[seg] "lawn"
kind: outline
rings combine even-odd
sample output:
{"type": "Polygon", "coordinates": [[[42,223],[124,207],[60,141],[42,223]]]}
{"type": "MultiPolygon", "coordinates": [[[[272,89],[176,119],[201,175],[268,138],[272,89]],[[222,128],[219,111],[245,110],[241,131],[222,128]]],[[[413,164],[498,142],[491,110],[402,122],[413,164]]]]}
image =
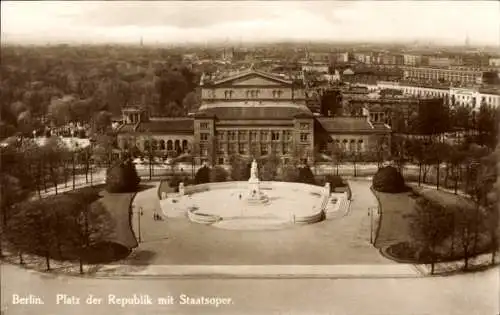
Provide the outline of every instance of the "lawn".
{"type": "Polygon", "coordinates": [[[104,190],[101,192],[102,198],[96,201],[101,203],[109,213],[113,222],[114,232],[111,237],[113,241],[130,249],[134,248],[138,246],[136,239],[132,231],[130,224],[129,212],[130,206],[135,195],[135,192],[129,193],[109,193],[104,190]]]}
{"type": "Polygon", "coordinates": [[[447,206],[453,207],[466,206],[472,210],[476,209],[473,201],[462,196],[453,194],[448,192],[441,191],[433,189],[425,189],[421,187],[415,187],[414,190],[417,193],[431,200],[447,206]]]}
{"type": "Polygon", "coordinates": [[[374,246],[380,249],[396,244],[409,241],[411,240],[410,231],[410,216],[413,212],[415,201],[411,196],[412,192],[406,192],[394,194],[374,191],[375,195],[379,201],[381,206],[381,220],[377,238],[374,246]]]}
{"type": "MultiPolygon", "coordinates": [[[[412,191],[395,194],[378,192],[374,192],[380,203],[381,209],[381,221],[375,246],[391,256],[404,261],[410,261],[415,260],[415,253],[418,250],[410,233],[411,217],[414,213],[414,209],[418,195],[423,196],[431,200],[447,206],[451,209],[459,207],[467,206],[470,211],[475,211],[474,203],[468,199],[454,194],[433,189],[421,188],[417,187],[412,191]]],[[[457,259],[461,257],[461,250],[455,243],[455,247],[449,242],[452,242],[451,237],[441,244],[437,250],[442,259],[457,259]]],[[[487,249],[489,241],[483,234],[479,239],[478,250],[483,251],[487,249]]],[[[457,242],[456,235],[454,242],[457,242]]]]}
{"type": "Polygon", "coordinates": [[[161,198],[161,194],[164,192],[168,194],[174,193],[175,191],[175,189],[174,188],[169,186],[169,182],[167,180],[163,180],[160,182],[160,186],[158,190],[158,198],[162,199],[161,198]]]}

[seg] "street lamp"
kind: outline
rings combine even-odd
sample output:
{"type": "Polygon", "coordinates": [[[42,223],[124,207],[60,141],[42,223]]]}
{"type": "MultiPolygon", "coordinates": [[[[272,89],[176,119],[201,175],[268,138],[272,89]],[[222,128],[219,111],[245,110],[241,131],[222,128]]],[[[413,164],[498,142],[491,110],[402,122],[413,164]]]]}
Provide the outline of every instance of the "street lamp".
{"type": "MultiPolygon", "coordinates": [[[[138,242],[140,243],[142,242],[141,233],[141,223],[140,219],[143,214],[143,208],[141,207],[139,207],[139,211],[134,211],[132,210],[132,214],[133,213],[137,214],[138,226],[138,242]]],[[[132,209],[134,209],[135,209],[135,205],[132,205],[132,209]]]]}
{"type": "Polygon", "coordinates": [[[368,215],[370,218],[370,244],[372,244],[374,243],[373,236],[373,221],[374,211],[377,210],[377,207],[369,207],[368,210],[368,215]]]}
{"type": "MultiPolygon", "coordinates": [[[[73,191],[75,188],[75,148],[73,147],[71,151],[72,153],[72,181],[73,191]]],[[[74,130],[71,130],[72,142],[74,142],[74,130]]]]}
{"type": "Polygon", "coordinates": [[[90,169],[90,180],[91,188],[93,185],[93,172],[92,168],[93,158],[93,146],[95,142],[95,140],[94,138],[90,138],[89,140],[90,144],[90,156],[88,161],[90,169]]]}

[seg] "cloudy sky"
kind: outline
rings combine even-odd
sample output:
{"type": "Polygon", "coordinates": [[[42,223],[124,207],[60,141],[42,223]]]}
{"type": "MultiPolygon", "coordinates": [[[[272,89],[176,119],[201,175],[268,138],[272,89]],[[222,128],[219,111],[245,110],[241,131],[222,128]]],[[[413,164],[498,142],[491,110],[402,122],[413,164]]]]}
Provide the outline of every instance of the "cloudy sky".
{"type": "Polygon", "coordinates": [[[120,43],[138,43],[142,36],[145,43],[172,43],[218,41],[228,40],[239,41],[264,41],[288,39],[292,40],[385,41],[432,41],[445,44],[463,44],[467,35],[471,44],[500,46],[500,2],[494,1],[338,1],[198,1],[183,2],[169,1],[111,1],[107,2],[89,1],[39,1],[33,2],[1,1],[1,29],[3,42],[50,43],[58,42],[97,43],[109,42],[120,43]]]}

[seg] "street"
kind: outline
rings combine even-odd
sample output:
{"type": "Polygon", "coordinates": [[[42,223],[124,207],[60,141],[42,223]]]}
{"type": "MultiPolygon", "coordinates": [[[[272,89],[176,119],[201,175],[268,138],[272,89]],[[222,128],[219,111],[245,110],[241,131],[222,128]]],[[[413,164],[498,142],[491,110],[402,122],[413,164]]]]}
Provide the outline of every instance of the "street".
{"type": "Polygon", "coordinates": [[[2,309],[5,315],[30,314],[42,315],[49,314],[65,315],[136,314],[299,314],[412,315],[416,314],[437,315],[496,315],[499,311],[498,299],[499,281],[498,268],[479,273],[458,275],[450,277],[395,279],[285,279],[254,280],[234,279],[147,279],[143,278],[127,279],[99,279],[44,275],[27,271],[11,265],[2,265],[1,270],[1,283],[2,309]],[[181,305],[178,298],[182,294],[194,297],[200,296],[224,298],[231,298],[229,305],[181,305]],[[154,301],[154,305],[132,305],[122,306],[108,303],[108,294],[113,294],[117,298],[148,294],[154,301]],[[41,305],[11,305],[14,294],[27,297],[31,295],[40,297],[45,304],[41,305]],[[56,305],[56,294],[66,294],[68,299],[72,297],[79,298],[80,304],[56,305]],[[103,298],[101,305],[86,305],[85,301],[89,294],[103,298]],[[171,305],[158,305],[157,298],[172,296],[175,302],[171,305]]]}

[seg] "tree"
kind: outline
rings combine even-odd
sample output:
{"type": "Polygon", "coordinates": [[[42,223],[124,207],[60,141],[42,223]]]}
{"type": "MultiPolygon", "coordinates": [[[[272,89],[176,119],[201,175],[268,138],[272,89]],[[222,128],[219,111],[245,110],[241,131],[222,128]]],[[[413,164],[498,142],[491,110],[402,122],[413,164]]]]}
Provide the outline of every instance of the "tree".
{"type": "Polygon", "coordinates": [[[450,113],[451,128],[454,130],[464,131],[467,135],[472,127],[472,110],[469,106],[460,105],[458,106],[454,106],[450,113]]]}
{"type": "Polygon", "coordinates": [[[133,192],[137,191],[138,187],[139,187],[140,179],[135,168],[135,165],[129,160],[121,163],[121,161],[117,162],[108,169],[106,175],[106,187],[107,191],[112,193],[133,192]]]}
{"type": "Polygon", "coordinates": [[[92,156],[97,164],[105,164],[108,168],[111,164],[113,159],[112,158],[113,150],[116,145],[116,137],[110,134],[97,134],[95,138],[95,143],[92,150],[92,156]]]}
{"type": "Polygon", "coordinates": [[[439,259],[438,246],[451,234],[450,225],[450,212],[443,206],[438,203],[429,200],[423,197],[419,197],[416,202],[415,212],[412,216],[410,227],[410,231],[415,241],[419,248],[418,254],[420,259],[424,259],[425,262],[431,264],[431,274],[434,274],[435,264],[439,259]]]}
{"type": "Polygon", "coordinates": [[[340,146],[335,142],[330,142],[328,143],[328,147],[327,149],[332,160],[332,163],[335,165],[336,169],[336,173],[338,176],[339,170],[339,164],[341,160],[342,151],[340,146]]]}
{"type": "Polygon", "coordinates": [[[377,162],[377,167],[380,169],[384,161],[386,161],[389,157],[389,151],[390,151],[388,138],[387,137],[382,135],[383,136],[377,136],[374,141],[371,150],[374,154],[375,158],[377,162]]]}
{"type": "Polygon", "coordinates": [[[202,166],[197,172],[195,176],[195,184],[200,184],[209,183],[210,181],[210,168],[206,166],[202,166]]]}
{"type": "Polygon", "coordinates": [[[429,160],[435,164],[436,166],[436,188],[439,189],[440,181],[440,166],[443,161],[446,161],[448,152],[449,152],[449,147],[447,144],[440,142],[435,142],[433,143],[432,143],[429,149],[429,155],[428,153],[429,160]]]}
{"type": "Polygon", "coordinates": [[[287,182],[299,182],[299,171],[297,167],[290,165],[286,165],[281,168],[281,172],[280,177],[282,181],[287,182]]]}
{"type": "Polygon", "coordinates": [[[0,210],[2,214],[2,224],[7,224],[11,208],[16,203],[21,201],[26,196],[26,192],[22,188],[18,179],[8,174],[0,174],[0,187],[1,191],[0,206],[0,210]]]}
{"type": "Polygon", "coordinates": [[[67,241],[75,250],[79,261],[80,273],[84,273],[83,267],[84,261],[90,259],[91,249],[100,243],[111,240],[115,226],[109,213],[101,202],[97,201],[93,202],[88,200],[80,201],[78,207],[73,208],[71,219],[73,219],[68,221],[68,226],[73,232],[67,241]]]}
{"type": "Polygon", "coordinates": [[[46,269],[50,270],[51,247],[53,238],[53,230],[51,227],[51,213],[44,205],[44,200],[39,200],[35,201],[27,201],[17,205],[15,214],[9,221],[9,225],[12,224],[9,231],[10,240],[15,246],[19,248],[20,253],[27,252],[44,255],[46,262],[46,269]]]}
{"type": "Polygon", "coordinates": [[[229,157],[230,166],[231,164],[230,175],[231,179],[235,181],[245,181],[249,179],[250,177],[250,161],[247,159],[239,155],[233,155],[229,157]]]}
{"type": "Polygon", "coordinates": [[[498,128],[498,119],[499,117],[497,109],[490,108],[486,104],[482,104],[476,117],[476,130],[478,131],[477,142],[480,145],[485,145],[491,148],[495,147],[497,142],[498,128]]]}
{"type": "Polygon", "coordinates": [[[106,111],[98,111],[92,118],[92,132],[98,134],[105,134],[111,126],[111,118],[112,114],[110,112],[106,111]]]}
{"type": "Polygon", "coordinates": [[[406,161],[407,149],[408,148],[407,141],[404,137],[393,137],[391,143],[392,147],[392,154],[391,154],[394,160],[399,171],[399,172],[403,172],[404,166],[406,161]]]}
{"type": "Polygon", "coordinates": [[[477,228],[477,222],[476,217],[473,211],[469,211],[472,210],[466,206],[462,205],[458,205],[458,206],[455,210],[454,223],[455,221],[455,230],[458,234],[458,242],[462,249],[462,253],[464,261],[464,270],[467,270],[469,266],[469,261],[473,253],[473,247],[475,236],[475,232],[477,228]]]}
{"type": "Polygon", "coordinates": [[[183,106],[186,112],[188,113],[193,112],[198,109],[198,108],[201,103],[200,93],[196,91],[192,91],[188,93],[187,93],[183,100],[183,106]]]}
{"type": "Polygon", "coordinates": [[[49,168],[49,175],[54,185],[56,195],[58,193],[57,186],[59,178],[60,171],[60,167],[65,156],[69,154],[66,146],[57,138],[53,137],[48,140],[42,148],[42,154],[45,161],[49,168]]]}
{"type": "Polygon", "coordinates": [[[73,95],[66,95],[61,98],[53,99],[48,107],[48,114],[52,122],[57,126],[65,125],[70,122],[71,118],[71,108],[76,99],[73,95]]]}
{"type": "Polygon", "coordinates": [[[273,153],[272,153],[267,156],[266,157],[261,159],[262,164],[259,173],[260,180],[267,181],[272,181],[276,179],[279,166],[280,166],[280,159],[273,153]]]}
{"type": "Polygon", "coordinates": [[[226,182],[229,175],[227,171],[221,166],[214,166],[210,171],[210,182],[226,182]]]}

